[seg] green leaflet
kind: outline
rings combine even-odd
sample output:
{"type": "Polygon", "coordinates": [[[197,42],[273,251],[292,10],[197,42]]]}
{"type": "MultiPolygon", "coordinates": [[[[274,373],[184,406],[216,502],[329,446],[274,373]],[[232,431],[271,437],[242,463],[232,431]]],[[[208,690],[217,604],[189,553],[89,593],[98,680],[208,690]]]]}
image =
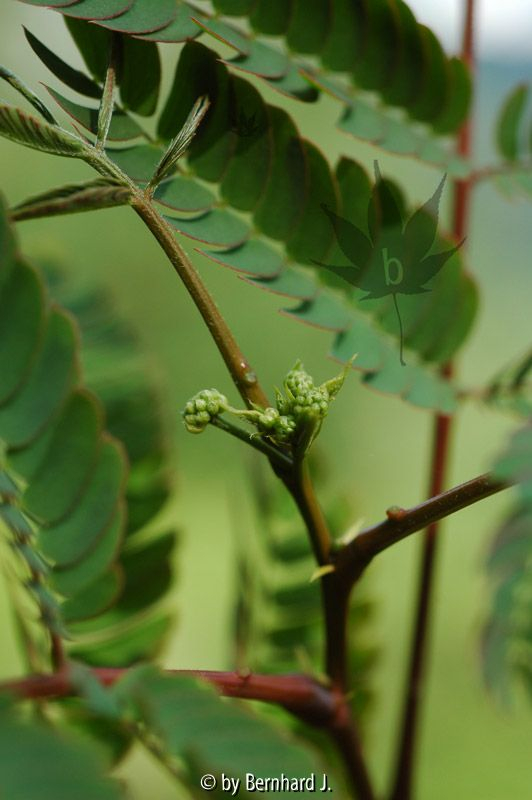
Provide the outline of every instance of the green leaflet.
{"type": "Polygon", "coordinates": [[[328,37],[333,11],[332,4],[325,0],[318,0],[312,4],[312,13],[308,14],[309,6],[304,0],[294,0],[289,19],[289,24],[285,28],[288,46],[296,52],[313,54],[321,52],[328,37]]]}
{"type": "Polygon", "coordinates": [[[257,0],[251,10],[250,19],[252,26],[259,32],[270,35],[282,35],[286,30],[290,19],[293,14],[293,0],[257,0]]]}
{"type": "Polygon", "coordinates": [[[66,736],[37,720],[35,716],[31,718],[24,717],[3,698],[0,707],[0,770],[3,794],[11,800],[56,800],[60,798],[75,797],[81,800],[118,800],[124,796],[119,783],[106,776],[109,766],[103,758],[100,749],[70,735],[66,736]]]}
{"type": "Polygon", "coordinates": [[[530,131],[529,106],[530,86],[526,84],[518,84],[508,95],[500,110],[496,124],[495,133],[497,149],[505,162],[500,170],[494,169],[494,182],[502,193],[513,198],[517,196],[530,200],[532,196],[532,177],[530,169],[530,161],[532,150],[532,137],[530,131]]]}
{"type": "Polygon", "coordinates": [[[511,161],[515,161],[522,150],[521,144],[522,138],[520,130],[529,94],[529,86],[522,84],[516,87],[508,96],[502,108],[497,122],[496,135],[497,145],[500,153],[504,159],[511,161]]]}
{"type": "Polygon", "coordinates": [[[494,589],[490,612],[483,631],[481,646],[484,676],[490,689],[507,703],[511,697],[511,678],[519,678],[529,692],[532,687],[532,667],[530,657],[530,649],[532,642],[532,627],[530,623],[532,608],[531,598],[532,574],[532,427],[529,423],[512,436],[506,450],[495,462],[493,472],[495,479],[517,482],[517,498],[509,515],[503,522],[496,534],[488,556],[487,567],[494,589]]]}
{"type": "Polygon", "coordinates": [[[83,73],[71,67],[67,64],[55,53],[48,48],[35,36],[29,30],[25,29],[25,36],[33,51],[55,76],[71,89],[81,94],[98,100],[101,96],[102,90],[98,85],[83,73]]]}
{"type": "Polygon", "coordinates": [[[89,294],[64,296],[70,308],[83,317],[98,345],[89,350],[86,370],[92,385],[101,387],[108,414],[107,426],[125,441],[131,464],[128,484],[123,447],[104,430],[102,404],[80,384],[79,333],[70,315],[53,304],[36,270],[20,259],[4,209],[0,215],[0,367],[2,371],[2,390],[0,398],[0,521],[10,534],[13,547],[25,563],[30,577],[26,587],[37,603],[45,626],[64,637],[67,625],[80,653],[92,647],[74,627],[89,619],[99,635],[98,645],[114,646],[117,664],[131,657],[131,645],[121,649],[121,624],[127,619],[126,639],[137,636],[136,658],[149,654],[142,646],[155,647],[161,640],[141,634],[142,628],[156,621],[150,610],[160,601],[171,580],[170,560],[175,540],[173,532],[146,540],[138,534],[164,504],[169,494],[168,480],[164,465],[165,450],[159,420],[153,415],[158,403],[147,386],[132,387],[132,400],[116,393],[116,382],[109,388],[101,377],[105,365],[116,373],[116,363],[124,364],[134,351],[129,335],[119,328],[115,334],[106,332],[106,347],[102,346],[99,332],[113,315],[89,294]],[[155,592],[142,592],[141,564],[166,578],[153,584],[155,592]],[[105,612],[114,607],[113,629],[109,635],[105,628],[105,612]],[[130,599],[132,592],[136,598],[135,608],[130,599]]]}
{"type": "Polygon", "coordinates": [[[158,0],[154,2],[150,0],[136,0],[129,9],[124,13],[101,22],[108,29],[130,34],[141,34],[152,33],[165,28],[174,21],[176,14],[176,5],[175,0],[158,0]]]}
{"type": "MultiPolygon", "coordinates": [[[[161,77],[161,67],[159,53],[156,44],[121,34],[117,34],[119,38],[118,60],[116,78],[122,103],[125,108],[144,116],[150,116],[156,109],[161,77]]],[[[67,25],[72,36],[84,59],[89,70],[100,83],[104,83],[111,38],[109,32],[81,20],[67,19],[67,25]]],[[[68,78],[73,70],[67,65],[61,64],[59,70],[54,68],[54,63],[40,45],[37,53],[50,69],[68,85],[78,91],[83,88],[88,79],[81,75],[84,81],[80,88],[76,89],[71,80],[65,80],[60,73],[65,73],[68,78]]],[[[96,95],[90,93],[88,96],[100,98],[101,88],[96,95]]],[[[88,91],[81,91],[83,95],[88,91]]]]}

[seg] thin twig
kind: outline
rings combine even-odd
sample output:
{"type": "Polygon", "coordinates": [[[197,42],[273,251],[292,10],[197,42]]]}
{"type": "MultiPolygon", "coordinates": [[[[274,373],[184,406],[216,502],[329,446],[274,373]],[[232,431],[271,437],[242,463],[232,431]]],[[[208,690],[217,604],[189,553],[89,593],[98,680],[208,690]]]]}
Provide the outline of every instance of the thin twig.
{"type": "Polygon", "coordinates": [[[218,416],[214,416],[211,420],[210,424],[231,435],[265,455],[271,460],[277,463],[284,469],[291,469],[293,466],[293,462],[290,456],[280,450],[257,434],[253,434],[237,426],[218,416]]]}
{"type": "Polygon", "coordinates": [[[497,481],[487,473],[458,486],[436,495],[418,505],[408,509],[394,508],[389,510],[387,519],[360,532],[357,537],[347,544],[338,552],[335,563],[337,571],[347,573],[351,582],[357,580],[373,558],[381,552],[412,534],[422,530],[459,511],[507,488],[511,485],[497,481]]]}
{"type": "Polygon", "coordinates": [[[65,668],[66,662],[66,656],[62,639],[58,633],[50,633],[51,643],[51,661],[54,672],[60,672],[65,668]]]}
{"type": "MultiPolygon", "coordinates": [[[[439,523],[434,521],[427,529],[424,540],[409,666],[399,735],[391,800],[411,800],[413,792],[415,765],[419,735],[420,714],[424,693],[433,595],[439,523]]],[[[449,456],[452,420],[440,414],[435,417],[430,485],[430,495],[439,494],[443,489],[449,456]]],[[[472,184],[470,179],[455,181],[455,191],[453,217],[453,233],[457,242],[465,238],[468,225],[472,184]]],[[[474,65],[474,0],[465,0],[462,58],[473,71],[474,65]]],[[[457,154],[467,159],[471,153],[471,116],[460,129],[457,142],[457,154]]],[[[447,378],[452,376],[452,366],[449,362],[442,370],[447,378]]]]}

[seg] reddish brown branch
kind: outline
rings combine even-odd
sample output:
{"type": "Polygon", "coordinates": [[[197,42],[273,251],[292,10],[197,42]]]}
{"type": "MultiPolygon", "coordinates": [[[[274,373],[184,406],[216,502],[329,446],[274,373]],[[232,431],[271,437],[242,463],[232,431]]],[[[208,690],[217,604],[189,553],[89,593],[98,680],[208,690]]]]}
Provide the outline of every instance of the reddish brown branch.
{"type": "MultiPolygon", "coordinates": [[[[279,705],[316,726],[325,726],[331,724],[336,715],[337,701],[329,689],[306,675],[260,675],[229,672],[182,670],[168,670],[167,674],[195,677],[206,681],[216,687],[223,696],[244,699],[256,700],[279,705]]],[[[66,668],[53,674],[34,675],[0,684],[0,692],[12,692],[22,699],[55,699],[77,695],[78,691],[66,668]]],[[[111,686],[127,673],[127,669],[116,668],[96,668],[91,670],[103,686],[111,686]]]]}
{"type": "MultiPolygon", "coordinates": [[[[409,509],[395,508],[389,510],[387,519],[363,531],[339,552],[336,563],[337,571],[347,572],[351,581],[356,580],[376,555],[389,547],[414,533],[424,529],[455,513],[460,510],[503,490],[510,485],[495,480],[487,473],[436,495],[416,506],[409,509]]],[[[441,474],[441,466],[437,471],[439,478],[441,474]]],[[[434,481],[433,485],[437,485],[438,481],[434,481]]]]}

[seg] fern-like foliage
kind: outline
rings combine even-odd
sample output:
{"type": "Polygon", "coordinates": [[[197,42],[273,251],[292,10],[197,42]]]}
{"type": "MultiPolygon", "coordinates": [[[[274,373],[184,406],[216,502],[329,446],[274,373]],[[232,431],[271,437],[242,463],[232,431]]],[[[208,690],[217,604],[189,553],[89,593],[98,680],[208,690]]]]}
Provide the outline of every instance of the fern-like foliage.
{"type": "MultiPolygon", "coordinates": [[[[0,519],[11,535],[11,543],[25,565],[24,584],[36,600],[43,622],[52,633],[73,640],[72,652],[97,663],[102,655],[112,663],[129,663],[151,653],[168,624],[168,616],[145,615],[160,595],[158,584],[154,592],[143,592],[142,570],[158,569],[166,577],[171,548],[170,535],[147,544],[135,533],[164,500],[164,492],[145,457],[147,448],[157,460],[161,448],[151,446],[155,438],[115,394],[109,405],[111,425],[125,438],[134,466],[128,483],[125,446],[105,430],[104,407],[82,382],[79,359],[80,345],[78,329],[71,314],[53,302],[38,272],[21,258],[3,207],[1,223],[0,308],[0,368],[2,376],[0,403],[1,498],[0,519]],[[138,424],[146,440],[136,439],[132,427],[138,424]],[[101,629],[111,621],[114,626],[104,637],[101,629]],[[128,499],[133,500],[127,524],[128,499]]],[[[162,582],[161,593],[167,587],[168,579],[162,582]]]]}
{"type": "MultiPolygon", "coordinates": [[[[304,0],[238,2],[215,0],[201,11],[184,0],[134,0],[130,2],[79,0],[70,4],[46,3],[66,16],[70,28],[79,30],[78,20],[90,19],[101,27],[99,48],[87,47],[87,59],[97,76],[102,79],[102,54],[106,53],[105,38],[111,31],[121,36],[140,83],[136,84],[127,66],[121,79],[122,97],[126,106],[146,114],[156,99],[160,71],[154,43],[188,42],[205,32],[233,50],[233,56],[228,61],[232,69],[258,76],[279,92],[304,101],[315,101],[320,90],[336,98],[344,107],[339,129],[398,153],[416,155],[428,161],[448,165],[448,170],[463,173],[465,164],[450,155],[434,135],[455,132],[468,113],[472,82],[467,68],[460,59],[447,57],[434,33],[418,21],[404,0],[373,0],[372,4],[357,0],[318,0],[310,5],[304,0]],[[330,73],[341,73],[342,80],[336,80],[330,73]],[[278,38],[273,46],[270,36],[278,38]]],[[[45,5],[38,0],[33,5],[45,5]]]]}
{"type": "Polygon", "coordinates": [[[522,417],[528,419],[532,417],[532,352],[528,351],[526,353],[501,370],[497,374],[489,383],[485,391],[485,397],[488,403],[498,408],[509,411],[522,417]]]}
{"type": "Polygon", "coordinates": [[[497,478],[518,483],[517,493],[518,497],[509,515],[497,533],[489,554],[488,569],[495,586],[490,617],[484,629],[482,648],[484,672],[488,686],[506,701],[510,695],[510,677],[519,677],[525,685],[528,691],[532,691],[532,501],[532,426],[528,424],[513,435],[506,450],[495,463],[494,473],[497,478]]]}
{"type": "Polygon", "coordinates": [[[83,344],[81,358],[86,382],[104,404],[107,430],[123,444],[128,460],[128,473],[125,494],[127,513],[124,541],[121,552],[121,564],[124,571],[124,586],[118,601],[96,621],[84,622],[76,628],[76,632],[90,634],[90,646],[75,651],[75,655],[93,664],[124,666],[156,652],[163,644],[171,623],[171,614],[160,604],[171,585],[173,577],[172,561],[177,539],[177,531],[151,524],[168,500],[172,487],[162,409],[158,392],[148,380],[134,332],[116,317],[113,305],[104,292],[76,286],[75,282],[65,280],[60,273],[47,270],[52,293],[76,318],[80,326],[83,344]]]}

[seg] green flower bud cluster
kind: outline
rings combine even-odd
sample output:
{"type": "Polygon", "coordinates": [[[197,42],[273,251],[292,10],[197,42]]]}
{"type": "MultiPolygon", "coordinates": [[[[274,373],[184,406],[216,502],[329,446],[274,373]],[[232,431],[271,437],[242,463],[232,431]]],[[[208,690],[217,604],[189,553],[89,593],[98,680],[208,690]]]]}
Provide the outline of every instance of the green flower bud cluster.
{"type": "Polygon", "coordinates": [[[267,409],[257,411],[258,416],[253,420],[261,434],[265,435],[280,443],[284,443],[289,442],[295,432],[296,426],[295,420],[289,416],[280,414],[278,410],[269,406],[267,409]]]}
{"type": "Polygon", "coordinates": [[[314,387],[304,390],[300,386],[296,394],[289,399],[290,411],[296,420],[305,420],[311,418],[322,418],[326,416],[329,408],[329,397],[326,391],[322,391],[320,387],[314,387]]]}
{"type": "Polygon", "coordinates": [[[212,420],[215,417],[229,408],[227,398],[214,388],[209,390],[202,390],[187,402],[183,414],[185,425],[188,431],[192,433],[201,433],[212,420]]]}
{"type": "MultiPolygon", "coordinates": [[[[186,428],[190,433],[200,433],[223,412],[229,413],[253,425],[257,431],[257,435],[264,437],[279,445],[290,444],[295,454],[304,455],[319,432],[323,419],[327,415],[330,404],[342,386],[351,362],[348,363],[340,375],[316,387],[312,378],[304,369],[299,360],[284,380],[284,394],[276,388],[276,408],[270,407],[265,408],[255,405],[250,409],[239,410],[229,406],[227,398],[216,389],[202,390],[186,403],[183,415],[186,428]]],[[[228,423],[224,423],[227,431],[228,423]]]]}
{"type": "Polygon", "coordinates": [[[327,415],[330,403],[339,391],[345,378],[345,370],[337,377],[326,382],[319,386],[315,386],[313,379],[304,369],[300,361],[293,368],[286,377],[284,383],[286,398],[278,391],[277,402],[279,409],[291,416],[295,419],[296,423],[300,421],[307,422],[313,419],[317,421],[322,419],[327,415]]]}

